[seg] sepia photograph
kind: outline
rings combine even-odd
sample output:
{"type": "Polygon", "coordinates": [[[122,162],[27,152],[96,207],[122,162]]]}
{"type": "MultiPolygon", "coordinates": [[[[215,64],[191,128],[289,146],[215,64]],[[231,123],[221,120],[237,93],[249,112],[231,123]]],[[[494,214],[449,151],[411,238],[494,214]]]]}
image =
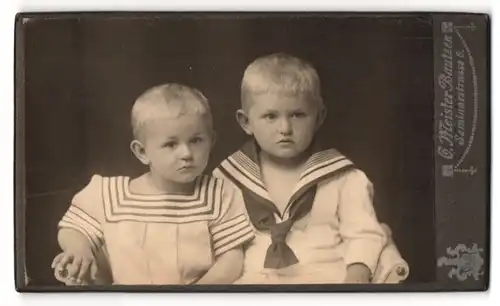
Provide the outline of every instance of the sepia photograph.
{"type": "Polygon", "coordinates": [[[82,13],[48,14],[18,14],[16,32],[16,288],[27,291],[100,290],[150,290],[204,290],[215,284],[219,290],[290,290],[291,286],[313,290],[352,290],[428,290],[460,287],[472,290],[487,287],[488,247],[486,149],[488,120],[469,101],[486,101],[486,31],[479,22],[437,21],[432,14],[236,13],[82,13]],[[439,204],[451,195],[437,188],[467,189],[467,183],[478,193],[474,221],[462,222],[470,206],[455,209],[439,204]],[[461,26],[476,26],[474,45],[461,26]],[[454,160],[443,166],[438,159],[454,160]]]}

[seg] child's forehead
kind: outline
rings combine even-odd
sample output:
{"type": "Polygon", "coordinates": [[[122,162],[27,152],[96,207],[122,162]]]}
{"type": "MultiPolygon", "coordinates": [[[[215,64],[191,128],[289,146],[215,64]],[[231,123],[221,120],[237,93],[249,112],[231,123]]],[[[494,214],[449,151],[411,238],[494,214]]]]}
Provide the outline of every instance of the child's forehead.
{"type": "Polygon", "coordinates": [[[257,106],[260,108],[310,108],[315,107],[315,101],[305,94],[301,94],[282,92],[269,92],[256,95],[252,97],[250,106],[257,106]]]}
{"type": "Polygon", "coordinates": [[[206,112],[202,103],[196,100],[186,100],[170,101],[168,104],[164,101],[158,100],[160,101],[152,101],[149,103],[142,105],[141,109],[137,112],[139,117],[142,117],[142,121],[150,120],[155,119],[159,117],[170,118],[175,118],[180,117],[184,115],[200,115],[206,112]]]}
{"type": "Polygon", "coordinates": [[[190,136],[188,135],[209,132],[211,131],[211,125],[208,117],[197,113],[184,114],[177,116],[173,116],[168,113],[158,113],[143,121],[143,132],[146,136],[151,135],[175,137],[190,136]]]}
{"type": "Polygon", "coordinates": [[[147,126],[167,126],[172,125],[176,126],[181,125],[199,125],[197,123],[203,123],[207,122],[206,114],[196,113],[198,112],[183,113],[181,114],[173,112],[163,111],[159,111],[155,113],[151,113],[148,117],[143,119],[143,124],[147,126]]]}

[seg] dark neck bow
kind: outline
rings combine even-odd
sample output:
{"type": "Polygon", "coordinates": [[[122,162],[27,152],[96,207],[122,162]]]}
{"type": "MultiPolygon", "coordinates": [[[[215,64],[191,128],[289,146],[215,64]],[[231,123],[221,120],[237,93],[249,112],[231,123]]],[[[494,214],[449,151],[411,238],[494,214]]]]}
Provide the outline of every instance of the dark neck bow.
{"type": "MultiPolygon", "coordinates": [[[[255,192],[255,188],[260,188],[257,186],[264,186],[261,177],[253,177],[253,181],[257,181],[254,186],[248,186],[253,183],[248,174],[237,170],[240,168],[250,168],[248,172],[260,176],[260,170],[258,158],[258,146],[252,141],[245,144],[239,152],[243,153],[247,159],[238,162],[239,159],[226,160],[229,166],[224,168],[224,161],[218,169],[229,178],[241,189],[248,214],[252,223],[258,231],[267,231],[270,233],[272,242],[267,250],[264,265],[265,268],[279,269],[298,263],[298,259],[293,251],[286,243],[286,239],[292,227],[294,222],[302,218],[311,211],[314,200],[319,179],[323,179],[328,176],[338,173],[338,170],[348,169],[352,165],[350,162],[345,166],[340,167],[335,171],[328,172],[305,184],[298,189],[292,196],[284,212],[289,212],[289,218],[282,222],[277,222],[276,215],[280,216],[283,220],[283,216],[269,199],[263,197],[255,192]],[[240,176],[246,179],[239,179],[240,176]],[[230,167],[232,171],[228,170],[230,167]]],[[[339,160],[344,162],[348,160],[344,158],[339,160]]],[[[337,161],[340,155],[337,152],[337,161]]],[[[308,176],[312,172],[307,172],[308,176]]]]}

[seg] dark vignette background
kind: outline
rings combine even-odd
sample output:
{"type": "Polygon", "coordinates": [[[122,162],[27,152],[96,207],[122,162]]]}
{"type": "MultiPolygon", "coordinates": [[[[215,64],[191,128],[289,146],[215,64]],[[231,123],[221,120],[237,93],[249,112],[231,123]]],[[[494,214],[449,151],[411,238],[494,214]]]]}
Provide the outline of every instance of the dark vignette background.
{"type": "Polygon", "coordinates": [[[56,285],[49,263],[57,253],[56,226],[75,192],[87,183],[94,172],[104,175],[137,175],[144,170],[129,151],[130,132],[129,111],[134,99],[147,88],[165,82],[174,81],[197,87],[211,100],[218,137],[209,170],[246,139],[233,118],[239,101],[239,83],[246,65],[258,56],[274,52],[287,52],[310,61],[317,69],[322,80],[323,95],[329,111],[328,118],[319,135],[321,141],[338,149],[353,160],[372,180],[376,189],[375,206],[380,220],[389,224],[400,251],[412,268],[408,282],[429,282],[435,280],[435,251],[433,177],[433,59],[432,26],[429,19],[407,17],[357,18],[288,17],[284,15],[271,17],[229,16],[188,18],[178,15],[168,18],[109,18],[88,16],[84,18],[34,19],[21,26],[24,35],[25,109],[26,230],[26,253],[27,269],[33,285],[56,285]]]}

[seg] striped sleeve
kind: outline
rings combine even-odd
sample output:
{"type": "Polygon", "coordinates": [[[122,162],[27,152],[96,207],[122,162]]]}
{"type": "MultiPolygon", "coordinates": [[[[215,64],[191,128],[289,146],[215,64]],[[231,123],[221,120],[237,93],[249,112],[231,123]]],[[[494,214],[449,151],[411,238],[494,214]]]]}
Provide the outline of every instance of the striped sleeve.
{"type": "Polygon", "coordinates": [[[58,224],[58,228],[67,228],[75,230],[79,232],[89,240],[93,251],[97,251],[103,244],[104,237],[101,225],[104,216],[102,194],[102,176],[94,175],[89,184],[73,197],[72,201],[70,206],[58,224]]]}
{"type": "Polygon", "coordinates": [[[214,253],[216,257],[234,248],[241,246],[250,241],[254,238],[254,233],[252,228],[246,215],[243,199],[241,193],[224,182],[221,203],[221,213],[219,217],[210,224],[210,231],[212,238],[214,253]]]}

